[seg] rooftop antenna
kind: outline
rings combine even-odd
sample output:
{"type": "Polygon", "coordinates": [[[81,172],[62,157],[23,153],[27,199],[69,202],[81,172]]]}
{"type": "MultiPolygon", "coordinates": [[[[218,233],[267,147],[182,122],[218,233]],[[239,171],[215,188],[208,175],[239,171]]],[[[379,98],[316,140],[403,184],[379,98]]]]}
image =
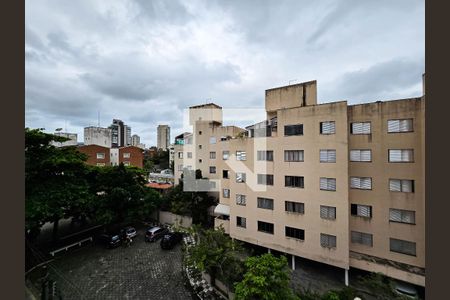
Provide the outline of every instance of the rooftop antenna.
{"type": "Polygon", "coordinates": [[[65,120],[65,131],[67,134],[67,120],[65,120]]]}
{"type": "Polygon", "coordinates": [[[288,85],[291,85],[291,82],[298,81],[298,79],[292,79],[291,81],[290,79],[288,85]]]}
{"type": "Polygon", "coordinates": [[[209,103],[208,102],[208,101],[211,102],[212,102],[212,98],[208,98],[205,100],[205,104],[209,103]]]}
{"type": "Polygon", "coordinates": [[[98,111],[98,127],[100,127],[100,111],[98,111]]]}

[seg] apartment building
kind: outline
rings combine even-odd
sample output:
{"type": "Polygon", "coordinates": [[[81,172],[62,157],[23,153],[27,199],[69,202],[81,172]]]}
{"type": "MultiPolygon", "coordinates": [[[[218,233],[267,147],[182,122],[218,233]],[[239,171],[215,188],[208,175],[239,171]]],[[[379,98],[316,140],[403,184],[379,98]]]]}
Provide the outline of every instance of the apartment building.
{"type": "Polygon", "coordinates": [[[111,147],[112,143],[111,139],[112,137],[112,129],[93,126],[89,126],[84,128],[84,145],[97,145],[105,147],[111,147]]]}
{"type": "Polygon", "coordinates": [[[349,267],[382,273],[394,278],[425,287],[425,154],[424,149],[425,129],[425,97],[351,105],[345,101],[317,104],[317,81],[312,81],[266,90],[265,99],[266,120],[243,128],[222,125],[222,107],[212,103],[190,107],[189,112],[192,134],[183,134],[175,144],[175,178],[180,179],[183,171],[200,169],[204,177],[215,183],[213,191],[219,191],[219,204],[214,211],[218,214],[214,225],[222,226],[232,238],[286,253],[291,255],[294,269],[296,256],[343,268],[347,284],[349,267]]]}
{"type": "Polygon", "coordinates": [[[166,150],[169,147],[170,143],[170,127],[167,125],[158,125],[157,130],[157,148],[160,149],[166,150]]]}
{"type": "Polygon", "coordinates": [[[86,163],[90,165],[99,166],[113,166],[118,165],[122,163],[126,166],[133,166],[143,168],[143,159],[144,155],[142,149],[137,147],[131,146],[126,147],[116,148],[105,147],[97,145],[85,145],[78,147],[78,152],[85,153],[88,157],[86,163]]]}

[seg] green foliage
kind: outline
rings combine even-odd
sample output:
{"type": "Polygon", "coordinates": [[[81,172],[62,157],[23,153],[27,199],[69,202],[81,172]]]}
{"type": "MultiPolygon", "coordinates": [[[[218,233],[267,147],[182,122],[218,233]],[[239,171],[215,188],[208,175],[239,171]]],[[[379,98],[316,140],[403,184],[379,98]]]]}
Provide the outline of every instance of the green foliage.
{"type": "Polygon", "coordinates": [[[145,219],[161,204],[161,198],[159,194],[146,186],[145,172],[135,167],[126,167],[122,165],[111,167],[99,167],[89,166],[85,164],[87,156],[77,151],[76,147],[64,147],[58,148],[51,145],[51,141],[66,141],[66,138],[50,135],[36,129],[32,130],[26,127],[25,132],[25,228],[30,237],[36,236],[45,222],[54,222],[54,237],[56,237],[57,223],[62,218],[75,217],[90,218],[102,224],[107,224],[117,221],[131,221],[145,219]]]}
{"type": "MultiPolygon", "coordinates": [[[[44,133],[37,129],[32,130],[25,128],[25,224],[26,230],[30,233],[37,233],[42,225],[46,222],[56,222],[63,217],[78,216],[85,210],[92,198],[89,192],[89,187],[88,183],[85,179],[87,169],[85,164],[86,156],[76,150],[76,147],[66,147],[58,148],[51,145],[51,141],[65,141],[68,139],[44,133]]],[[[56,234],[56,223],[54,234],[56,234]]]]}
{"type": "Polygon", "coordinates": [[[226,281],[226,283],[231,284],[240,279],[239,274],[231,274],[233,271],[238,271],[244,267],[239,266],[240,262],[236,254],[243,250],[241,245],[237,242],[233,240],[227,235],[222,227],[215,230],[213,229],[203,229],[197,226],[193,237],[197,240],[197,244],[193,247],[189,248],[190,255],[188,263],[195,265],[199,270],[207,272],[211,277],[213,284],[217,276],[218,276],[226,281]],[[234,280],[231,282],[227,281],[234,280]]]}
{"type": "Polygon", "coordinates": [[[261,256],[251,257],[248,258],[245,263],[246,269],[243,280],[235,285],[235,299],[239,300],[254,299],[262,299],[266,300],[279,299],[298,299],[298,298],[289,287],[290,277],[287,260],[284,256],[277,258],[269,253],[261,256]]]}
{"type": "Polygon", "coordinates": [[[366,276],[359,277],[359,283],[368,289],[378,299],[386,300],[391,299],[398,300],[402,300],[411,299],[405,296],[401,295],[394,292],[394,283],[392,279],[386,276],[381,273],[372,273],[366,276]]]}

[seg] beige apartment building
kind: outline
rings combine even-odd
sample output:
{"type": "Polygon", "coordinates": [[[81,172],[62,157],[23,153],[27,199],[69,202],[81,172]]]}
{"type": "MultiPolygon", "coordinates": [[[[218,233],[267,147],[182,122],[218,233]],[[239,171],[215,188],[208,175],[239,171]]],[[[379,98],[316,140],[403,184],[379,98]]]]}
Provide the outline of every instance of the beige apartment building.
{"type": "Polygon", "coordinates": [[[244,129],[234,126],[222,126],[222,108],[213,103],[189,107],[189,115],[192,132],[178,136],[175,145],[175,178],[181,178],[182,171],[199,169],[216,186],[211,191],[219,195],[219,204],[216,208],[215,226],[222,226],[232,238],[286,253],[292,256],[291,266],[295,268],[295,255],[344,269],[345,281],[347,285],[349,268],[383,273],[393,278],[425,287],[425,97],[349,105],[346,101],[318,104],[316,80],[304,83],[266,90],[265,105],[267,119],[244,129]]]}

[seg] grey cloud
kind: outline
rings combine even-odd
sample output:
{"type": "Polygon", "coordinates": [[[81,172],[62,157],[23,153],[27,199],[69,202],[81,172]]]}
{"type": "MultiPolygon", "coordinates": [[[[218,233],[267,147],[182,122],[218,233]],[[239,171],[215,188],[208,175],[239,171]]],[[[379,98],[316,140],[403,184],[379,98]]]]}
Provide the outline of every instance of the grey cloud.
{"type": "MultiPolygon", "coordinates": [[[[406,90],[421,83],[422,75],[424,71],[423,66],[419,61],[407,59],[395,59],[374,65],[369,68],[343,74],[341,78],[335,81],[333,87],[329,89],[326,87],[322,89],[325,95],[322,99],[328,101],[340,99],[348,100],[351,103],[365,102],[379,100],[391,100],[391,95],[400,94],[402,90],[406,90]]],[[[405,98],[414,95],[404,94],[405,98]]],[[[419,92],[414,96],[420,96],[419,92]]]]}

